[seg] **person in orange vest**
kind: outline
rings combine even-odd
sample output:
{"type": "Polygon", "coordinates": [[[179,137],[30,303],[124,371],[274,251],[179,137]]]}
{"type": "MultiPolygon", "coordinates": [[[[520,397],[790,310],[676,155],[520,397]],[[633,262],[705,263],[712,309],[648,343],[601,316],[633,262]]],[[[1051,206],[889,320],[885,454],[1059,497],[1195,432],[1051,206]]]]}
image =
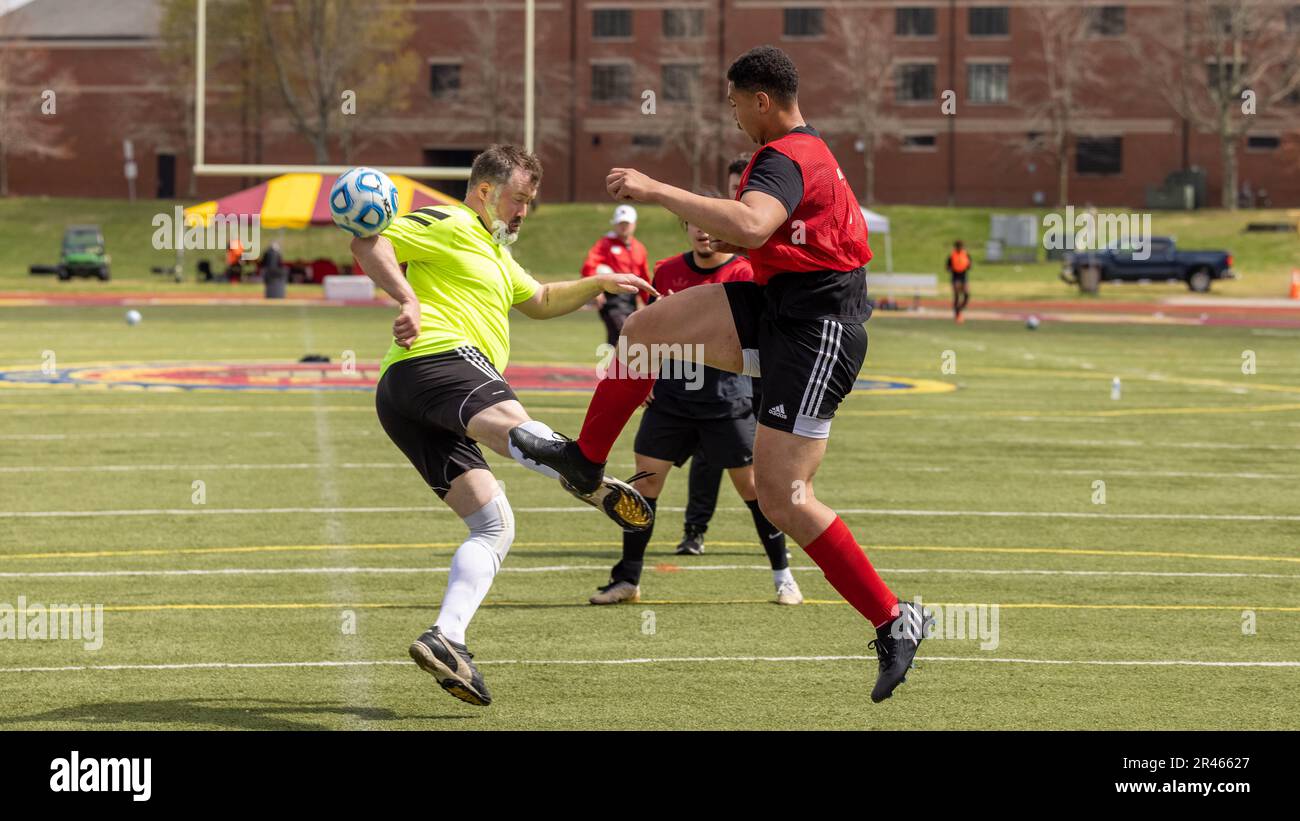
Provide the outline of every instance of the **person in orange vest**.
{"type": "Polygon", "coordinates": [[[242,273],[242,256],[245,250],[238,236],[231,238],[227,254],[227,280],[236,282],[240,281],[242,273]]]}
{"type": "Polygon", "coordinates": [[[968,276],[971,266],[971,259],[961,240],[956,240],[953,246],[953,250],[946,259],[946,269],[951,273],[951,282],[953,293],[953,301],[954,319],[959,324],[964,322],[963,312],[969,301],[968,276]]]}
{"type": "MultiPolygon", "coordinates": [[[[598,274],[617,273],[634,274],[648,281],[650,277],[647,248],[633,236],[636,230],[637,214],[635,208],[627,203],[617,207],[611,220],[612,229],[600,238],[589,251],[581,269],[581,276],[585,278],[598,274]]],[[[615,346],[625,321],[637,308],[637,296],[633,294],[602,294],[597,295],[596,303],[606,327],[608,344],[615,346]]]]}

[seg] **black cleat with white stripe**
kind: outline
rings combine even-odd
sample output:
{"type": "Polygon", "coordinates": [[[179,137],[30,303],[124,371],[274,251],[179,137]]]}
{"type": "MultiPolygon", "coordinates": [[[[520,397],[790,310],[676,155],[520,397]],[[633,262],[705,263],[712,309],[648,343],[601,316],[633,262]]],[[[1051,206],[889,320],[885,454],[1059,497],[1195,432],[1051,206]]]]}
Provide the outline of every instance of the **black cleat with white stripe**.
{"type": "Polygon", "coordinates": [[[869,643],[867,647],[877,649],[879,670],[878,677],[871,694],[872,701],[878,703],[889,698],[897,687],[906,681],[906,674],[913,665],[914,658],[927,631],[934,623],[933,615],[914,604],[900,601],[898,616],[888,624],[877,629],[877,638],[869,643]]]}
{"type": "Polygon", "coordinates": [[[462,701],[477,706],[489,706],[491,698],[480,673],[472,662],[473,656],[465,645],[452,641],[445,637],[437,626],[433,626],[410,645],[409,654],[420,668],[430,673],[444,690],[462,701]]]}

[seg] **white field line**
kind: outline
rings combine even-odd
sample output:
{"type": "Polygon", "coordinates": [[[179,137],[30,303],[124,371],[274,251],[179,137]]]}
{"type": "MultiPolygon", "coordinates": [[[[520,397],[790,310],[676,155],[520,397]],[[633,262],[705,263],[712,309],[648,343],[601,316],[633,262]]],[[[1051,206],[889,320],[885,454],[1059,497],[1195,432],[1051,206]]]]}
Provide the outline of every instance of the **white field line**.
{"type": "MultiPolygon", "coordinates": [[[[877,660],[875,656],[854,655],[814,655],[810,656],[735,656],[596,659],[476,659],[476,664],[503,666],[548,666],[561,665],[602,666],[672,664],[869,662],[877,660]]],[[[160,671],[228,669],[341,668],[364,666],[406,666],[412,663],[408,660],[379,660],[270,662],[206,662],[155,664],[77,665],[41,667],[0,667],[0,673],[26,673],[104,671],[160,671]]],[[[962,662],[1012,664],[1120,666],[1175,666],[1237,668],[1300,668],[1300,661],[1210,661],[1173,659],[1169,660],[1047,659],[924,656],[918,657],[917,662],[962,662]]]]}
{"type": "MultiPolygon", "coordinates": [[[[65,473],[198,471],[211,471],[226,470],[251,471],[330,469],[400,469],[408,467],[408,463],[397,461],[384,462],[342,462],[329,465],[319,462],[194,464],[56,465],[0,466],[0,473],[65,473]]],[[[1264,480],[1300,478],[1299,473],[1164,471],[1101,468],[1089,469],[1005,470],[1001,472],[1021,474],[1075,476],[1114,476],[1186,478],[1260,479],[1264,480]]],[[[903,465],[886,465],[880,472],[896,472],[945,473],[964,472],[964,468],[947,466],[903,465]]]]}
{"type": "MultiPolygon", "coordinates": [[[[412,574],[437,574],[449,572],[450,567],[328,567],[306,568],[287,568],[154,569],[140,570],[68,571],[0,572],[0,578],[78,578],[269,575],[355,574],[359,575],[412,574]]],[[[1227,578],[1275,579],[1300,579],[1300,574],[1216,572],[1127,571],[1022,569],[909,568],[877,567],[878,572],[889,574],[923,574],[1120,577],[1227,578]]],[[[553,565],[528,567],[502,566],[500,573],[550,573],[606,571],[609,564],[586,564],[582,565],[553,565]]],[[[767,564],[732,565],[676,565],[661,571],[652,566],[647,569],[666,574],[682,572],[751,571],[771,570],[767,564]]],[[[818,568],[809,566],[792,566],[791,571],[820,572],[818,568]]]]}
{"type": "MultiPolygon", "coordinates": [[[[1096,513],[1073,511],[1024,511],[946,510],[869,508],[837,508],[838,514],[928,517],[1054,518],[1112,520],[1235,521],[1282,522],[1300,522],[1300,514],[1202,514],[1180,513],[1096,513]]],[[[0,511],[0,519],[148,516],[320,514],[413,513],[451,512],[448,508],[427,506],[291,507],[256,508],[196,508],[65,511],[0,511]]],[[[515,508],[516,512],[535,513],[597,513],[592,507],[565,506],[561,507],[533,507],[515,508]]],[[[736,507],[720,507],[720,511],[741,512],[749,509],[736,507]]],[[[681,512],[683,507],[665,506],[659,510],[681,512]]]]}

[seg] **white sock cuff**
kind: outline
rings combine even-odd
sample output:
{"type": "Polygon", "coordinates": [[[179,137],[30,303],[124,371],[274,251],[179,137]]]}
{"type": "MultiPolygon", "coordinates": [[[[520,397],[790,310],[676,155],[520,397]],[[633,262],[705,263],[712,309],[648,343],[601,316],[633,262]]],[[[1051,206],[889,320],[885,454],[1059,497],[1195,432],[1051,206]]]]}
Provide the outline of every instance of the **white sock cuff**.
{"type": "Polygon", "coordinates": [[[513,541],[515,530],[513,512],[504,494],[499,493],[478,510],[463,518],[464,522],[469,530],[469,540],[478,541],[486,547],[495,555],[498,567],[505,557],[513,541]]]}

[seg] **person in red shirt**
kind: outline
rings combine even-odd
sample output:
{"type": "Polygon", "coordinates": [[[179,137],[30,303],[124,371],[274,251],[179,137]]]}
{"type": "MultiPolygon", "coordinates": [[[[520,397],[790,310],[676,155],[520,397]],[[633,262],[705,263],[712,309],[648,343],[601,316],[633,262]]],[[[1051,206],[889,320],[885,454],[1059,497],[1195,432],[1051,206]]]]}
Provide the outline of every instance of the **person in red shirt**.
{"type": "MultiPolygon", "coordinates": [[[[800,605],[804,598],[791,572],[784,534],[763,516],[758,504],[753,471],[753,448],[756,426],[750,377],[716,369],[685,357],[662,365],[634,442],[637,480],[632,483],[653,510],[672,467],[705,459],[710,466],[728,472],[734,486],[751,513],[758,536],[771,564],[778,605],[800,605]]],[[[709,234],[683,220],[682,225],[690,241],[691,250],[656,262],[652,286],[663,296],[714,283],[751,281],[754,273],[747,259],[739,254],[712,250],[709,234]]],[[[609,582],[590,598],[592,604],[605,605],[640,600],[639,584],[645,554],[654,526],[640,532],[624,532],[622,558],[611,571],[609,582]]]]}
{"type": "MultiPolygon", "coordinates": [[[[589,251],[581,269],[581,277],[589,277],[599,273],[632,273],[644,279],[649,279],[647,248],[634,236],[638,214],[633,206],[624,204],[616,208],[611,222],[613,229],[600,238],[589,251]]],[[[608,344],[615,345],[627,318],[637,307],[635,294],[600,294],[596,300],[600,315],[606,326],[608,344]]]]}
{"type": "Polygon", "coordinates": [[[961,240],[954,241],[953,250],[946,259],[945,267],[951,273],[951,282],[953,293],[953,308],[955,322],[961,325],[964,321],[963,313],[969,301],[968,274],[971,267],[971,259],[961,240]]]}
{"type": "Polygon", "coordinates": [[[716,250],[747,251],[755,280],[697,286],[658,301],[628,318],[618,345],[626,352],[597,384],[577,441],[541,437],[519,427],[511,431],[511,441],[526,459],[556,470],[569,493],[615,509],[624,500],[602,490],[603,467],[616,438],[654,385],[654,367],[632,353],[675,344],[701,345],[706,363],[723,370],[764,376],[754,451],[755,479],[762,513],[802,547],[837,592],[874,627],[879,668],[870,699],[883,702],[903,682],[933,617],[917,603],[901,601],[879,576],[849,528],[832,509],[816,498],[812,479],[824,457],[833,415],[853,387],[867,352],[865,266],[872,257],[859,205],[836,159],[818,133],[806,124],[797,102],[798,72],[788,55],[773,46],[759,46],[742,55],[727,69],[728,99],[739,127],[759,146],[741,178],[737,200],[709,199],[664,183],[631,168],[613,168],[607,177],[607,190],[616,201],[655,203],[711,234],[716,250]]]}

